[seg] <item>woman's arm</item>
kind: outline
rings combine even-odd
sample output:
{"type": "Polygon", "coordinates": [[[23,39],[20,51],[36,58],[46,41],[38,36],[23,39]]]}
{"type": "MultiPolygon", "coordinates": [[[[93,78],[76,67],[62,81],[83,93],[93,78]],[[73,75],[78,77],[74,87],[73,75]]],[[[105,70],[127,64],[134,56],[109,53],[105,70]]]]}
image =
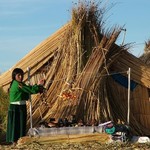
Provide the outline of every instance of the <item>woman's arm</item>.
{"type": "Polygon", "coordinates": [[[27,85],[24,83],[19,83],[19,86],[20,90],[21,90],[26,93],[30,94],[34,94],[41,93],[43,92],[44,88],[42,85],[38,85],[36,84],[32,86],[31,85],[27,85]]]}

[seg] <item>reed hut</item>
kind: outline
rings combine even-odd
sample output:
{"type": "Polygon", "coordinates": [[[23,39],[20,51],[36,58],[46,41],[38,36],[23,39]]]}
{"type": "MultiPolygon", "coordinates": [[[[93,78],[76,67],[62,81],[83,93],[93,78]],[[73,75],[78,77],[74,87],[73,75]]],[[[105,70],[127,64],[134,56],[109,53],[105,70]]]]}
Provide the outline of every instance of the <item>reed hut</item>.
{"type": "MultiPolygon", "coordinates": [[[[25,82],[28,82],[27,72],[28,74],[27,67],[30,67],[31,83],[36,83],[41,78],[46,78],[45,86],[46,90],[45,93],[32,96],[32,108],[33,126],[36,126],[42,119],[47,121],[52,117],[57,119],[60,118],[69,118],[71,114],[76,115],[77,119],[81,119],[85,122],[92,120],[98,120],[99,123],[111,120],[115,122],[119,119],[122,121],[127,122],[128,107],[128,95],[130,92],[130,126],[134,134],[141,135],[150,135],[150,122],[149,118],[150,114],[149,90],[150,80],[150,69],[138,58],[129,53],[130,44],[122,45],[115,44],[118,37],[122,31],[122,27],[115,26],[109,29],[104,28],[104,22],[103,18],[104,12],[103,8],[100,9],[100,4],[96,4],[92,2],[86,3],[82,2],[72,8],[72,19],[52,35],[39,44],[11,68],[0,76],[0,86],[2,86],[4,90],[7,90],[11,81],[11,73],[14,68],[19,67],[23,69],[25,73],[25,82]],[[128,91],[128,71],[131,67],[130,86],[130,91],[128,91]]],[[[30,124],[30,120],[28,117],[28,128],[30,124]]]]}

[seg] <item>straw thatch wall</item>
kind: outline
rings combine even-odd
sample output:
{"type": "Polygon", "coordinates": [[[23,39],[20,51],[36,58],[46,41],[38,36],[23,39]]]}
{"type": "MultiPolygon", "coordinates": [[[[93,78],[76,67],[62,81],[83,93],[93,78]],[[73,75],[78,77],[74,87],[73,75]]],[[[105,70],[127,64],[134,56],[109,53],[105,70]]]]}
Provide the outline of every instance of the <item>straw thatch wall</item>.
{"type": "MultiPolygon", "coordinates": [[[[22,68],[25,72],[25,83],[27,80],[27,67],[31,67],[31,81],[33,84],[37,82],[39,78],[45,78],[46,81],[45,86],[47,91],[43,94],[39,94],[32,96],[33,108],[33,125],[35,126],[43,119],[48,121],[50,117],[61,118],[67,117],[69,118],[71,114],[75,114],[78,119],[82,119],[86,122],[95,119],[102,122],[110,120],[117,122],[117,118],[126,122],[127,110],[127,89],[113,80],[111,74],[116,73],[123,73],[126,77],[129,66],[131,69],[131,80],[134,80],[138,85],[131,94],[131,109],[130,122],[133,132],[137,134],[146,134],[150,135],[149,131],[150,123],[148,120],[150,113],[150,109],[148,88],[150,84],[150,69],[142,62],[137,58],[127,52],[129,46],[127,45],[117,46],[115,43],[121,31],[121,27],[115,27],[108,30],[104,31],[102,17],[104,13],[100,11],[96,4],[92,3],[88,4],[81,3],[78,7],[72,8],[72,20],[51,36],[45,40],[36,47],[14,66],[0,76],[0,85],[7,91],[8,88],[11,81],[11,71],[16,67],[22,68]]],[[[28,127],[29,125],[29,118],[28,120],[28,127]]]]}

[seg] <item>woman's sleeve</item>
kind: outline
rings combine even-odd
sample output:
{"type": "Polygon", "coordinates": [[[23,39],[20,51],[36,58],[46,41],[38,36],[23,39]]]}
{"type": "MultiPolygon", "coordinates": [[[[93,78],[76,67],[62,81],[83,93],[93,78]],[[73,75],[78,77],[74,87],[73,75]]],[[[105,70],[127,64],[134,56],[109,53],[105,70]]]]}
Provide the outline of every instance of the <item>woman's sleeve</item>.
{"type": "Polygon", "coordinates": [[[22,85],[20,87],[21,90],[27,93],[31,94],[35,94],[40,92],[40,90],[41,86],[39,85],[28,86],[28,85],[22,83],[22,85]]]}

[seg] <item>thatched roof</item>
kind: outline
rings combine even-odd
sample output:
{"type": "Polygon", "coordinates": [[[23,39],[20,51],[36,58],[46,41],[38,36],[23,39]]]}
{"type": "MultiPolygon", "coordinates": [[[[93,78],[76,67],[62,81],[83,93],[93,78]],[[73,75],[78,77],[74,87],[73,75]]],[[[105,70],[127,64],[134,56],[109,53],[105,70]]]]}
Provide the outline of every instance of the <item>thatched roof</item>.
{"type": "MultiPolygon", "coordinates": [[[[81,118],[86,122],[90,120],[96,119],[102,122],[112,119],[115,121],[119,118],[126,122],[127,103],[123,103],[118,110],[118,114],[115,115],[116,108],[113,105],[117,106],[122,98],[120,96],[116,97],[113,93],[121,93],[122,96],[128,93],[120,86],[117,92],[118,86],[115,90],[110,86],[106,86],[113,82],[112,79],[107,80],[111,73],[123,73],[125,77],[127,74],[128,68],[131,68],[131,79],[140,85],[147,88],[150,84],[150,70],[144,63],[134,56],[127,52],[129,45],[118,46],[115,43],[121,31],[121,27],[116,26],[108,30],[104,30],[102,17],[103,13],[95,3],[90,3],[90,5],[82,3],[77,7],[73,8],[71,21],[69,22],[54,34],[42,42],[9,70],[4,73],[0,76],[0,86],[2,86],[6,91],[11,81],[11,71],[16,67],[22,68],[25,72],[25,81],[27,81],[27,67],[31,67],[31,83],[36,83],[39,78],[44,77],[46,80],[45,86],[47,91],[43,94],[38,94],[32,97],[33,105],[33,126],[37,125],[41,119],[49,120],[50,117],[61,118],[68,117],[72,114],[76,115],[78,119],[81,118]],[[112,99],[115,102],[112,104],[112,99]]],[[[134,116],[131,111],[132,117],[132,127],[137,134],[138,130],[141,125],[134,116]],[[135,119],[138,123],[134,125],[135,119]]],[[[145,132],[145,130],[140,128],[141,130],[145,132]]]]}
{"type": "Polygon", "coordinates": [[[150,65],[150,40],[149,40],[146,42],[145,43],[144,53],[139,57],[145,64],[150,65]]]}

